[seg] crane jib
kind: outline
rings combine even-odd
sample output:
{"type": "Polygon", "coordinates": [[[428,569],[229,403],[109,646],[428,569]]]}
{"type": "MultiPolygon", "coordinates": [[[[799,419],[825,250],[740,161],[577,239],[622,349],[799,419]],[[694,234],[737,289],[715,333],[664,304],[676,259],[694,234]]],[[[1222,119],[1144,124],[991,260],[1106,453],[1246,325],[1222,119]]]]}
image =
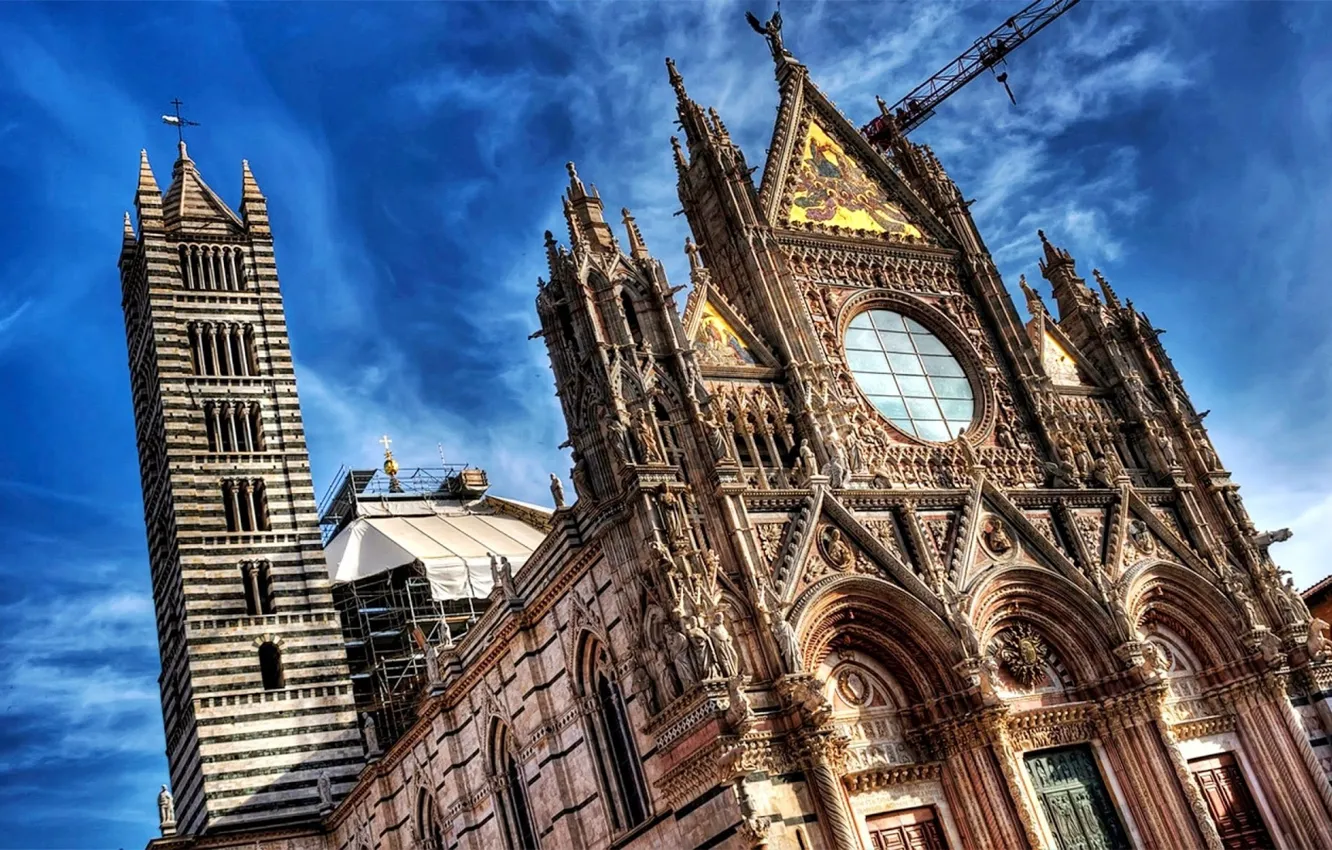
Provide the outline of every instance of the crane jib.
{"type": "Polygon", "coordinates": [[[880,102],[882,113],[862,128],[861,132],[869,141],[879,147],[884,147],[895,133],[904,135],[925,121],[944,100],[982,72],[1002,63],[1010,52],[1075,5],[1080,0],[1036,0],[988,34],[976,40],[968,50],[953,60],[890,107],[880,102]]]}

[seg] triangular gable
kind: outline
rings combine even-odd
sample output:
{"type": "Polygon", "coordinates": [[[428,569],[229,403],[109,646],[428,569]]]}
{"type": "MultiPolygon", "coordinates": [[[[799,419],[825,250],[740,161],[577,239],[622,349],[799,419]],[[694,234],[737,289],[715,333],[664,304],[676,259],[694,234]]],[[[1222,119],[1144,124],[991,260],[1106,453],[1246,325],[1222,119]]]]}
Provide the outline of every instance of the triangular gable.
{"type": "Polygon", "coordinates": [[[967,539],[957,544],[966,568],[958,589],[966,593],[993,564],[1009,563],[1020,557],[1052,570],[1087,590],[1092,591],[1090,582],[1069,556],[1039,529],[1030,519],[1002,490],[987,481],[982,484],[982,495],[967,539]]]}
{"type": "Polygon", "coordinates": [[[173,180],[163,199],[163,218],[168,229],[187,229],[196,233],[212,235],[238,235],[244,232],[244,224],[236,213],[207,185],[199,174],[193,162],[185,153],[182,145],[181,158],[177,161],[173,170],[173,180]]]}
{"type": "Polygon", "coordinates": [[[880,537],[824,487],[817,486],[788,525],[782,548],[774,566],[774,581],[782,604],[790,604],[813,583],[827,577],[828,573],[860,571],[859,564],[871,565],[876,575],[902,586],[942,616],[943,610],[937,598],[906,562],[883,542],[880,537]],[[835,529],[845,549],[840,556],[830,549],[829,529],[835,529]]]}
{"type": "Polygon", "coordinates": [[[1036,316],[1029,325],[1029,333],[1044,371],[1056,387],[1105,387],[1105,382],[1088,360],[1080,354],[1076,346],[1056,324],[1046,316],[1036,316]]]}
{"type": "Polygon", "coordinates": [[[1116,577],[1135,563],[1150,558],[1176,561],[1202,572],[1210,571],[1203,559],[1135,492],[1126,486],[1121,492],[1121,504],[1128,508],[1117,511],[1116,527],[1113,531],[1111,569],[1116,577]]]}
{"type": "Polygon", "coordinates": [[[720,294],[708,286],[698,299],[687,304],[685,323],[686,335],[702,367],[769,367],[775,364],[775,358],[741,316],[720,294]]]}
{"type": "Polygon", "coordinates": [[[803,66],[795,65],[783,80],[778,116],[760,190],[760,206],[767,220],[775,226],[896,241],[953,244],[950,236],[915,193],[899,178],[885,160],[811,83],[803,66]]]}

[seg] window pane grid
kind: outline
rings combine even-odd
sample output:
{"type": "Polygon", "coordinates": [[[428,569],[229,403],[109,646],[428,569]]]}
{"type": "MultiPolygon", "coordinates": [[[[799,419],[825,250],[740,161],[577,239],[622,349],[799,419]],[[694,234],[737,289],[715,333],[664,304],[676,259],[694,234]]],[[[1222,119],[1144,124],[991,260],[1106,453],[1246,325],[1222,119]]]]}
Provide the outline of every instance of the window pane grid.
{"type": "Polygon", "coordinates": [[[954,439],[971,424],[975,404],[971,387],[960,364],[937,337],[917,322],[892,311],[871,310],[854,317],[845,336],[847,362],[860,387],[880,413],[904,431],[922,440],[941,442],[954,439]]]}

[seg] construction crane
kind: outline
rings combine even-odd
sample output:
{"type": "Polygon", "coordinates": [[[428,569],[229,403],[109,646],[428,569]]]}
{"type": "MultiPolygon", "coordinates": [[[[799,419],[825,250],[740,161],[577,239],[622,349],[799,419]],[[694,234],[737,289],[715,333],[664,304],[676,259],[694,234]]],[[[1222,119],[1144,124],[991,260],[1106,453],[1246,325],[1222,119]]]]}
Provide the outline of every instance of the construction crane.
{"type": "MultiPolygon", "coordinates": [[[[994,70],[1018,46],[1077,4],[1080,0],[1036,0],[990,33],[976,40],[970,48],[890,107],[879,101],[882,114],[860,130],[872,144],[883,148],[895,133],[904,135],[917,127],[932,115],[937,106],[985,70],[994,70]]],[[[1010,99],[1014,99],[1005,73],[997,74],[996,79],[1004,85],[1010,99]]]]}

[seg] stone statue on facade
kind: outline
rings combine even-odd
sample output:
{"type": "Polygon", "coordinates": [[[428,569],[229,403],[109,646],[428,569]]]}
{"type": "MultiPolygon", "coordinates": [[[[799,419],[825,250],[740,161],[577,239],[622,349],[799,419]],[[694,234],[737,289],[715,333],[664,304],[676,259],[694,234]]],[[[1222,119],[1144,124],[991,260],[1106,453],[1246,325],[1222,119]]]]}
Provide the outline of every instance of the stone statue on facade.
{"type": "Polygon", "coordinates": [[[802,440],[799,449],[799,458],[800,472],[799,479],[802,484],[807,484],[812,477],[818,474],[818,469],[817,460],[812,450],[809,446],[807,442],[802,440]]]}
{"type": "Polygon", "coordinates": [[[792,672],[802,672],[804,668],[803,654],[795,627],[787,620],[782,611],[774,611],[772,615],[773,625],[772,629],[782,660],[792,672]]]}
{"type": "Polygon", "coordinates": [[[168,837],[176,834],[176,819],[174,799],[166,785],[162,785],[157,798],[157,802],[159,814],[159,825],[162,836],[168,837]]]}
{"type": "MultiPolygon", "coordinates": [[[[368,756],[373,758],[379,756],[382,752],[378,739],[377,732],[373,716],[369,713],[365,713],[362,718],[362,730],[366,751],[368,756]]],[[[438,668],[436,664],[436,678],[438,668]]]]}
{"type": "Polygon", "coordinates": [[[720,611],[716,611],[713,615],[711,627],[708,632],[714,654],[723,676],[734,677],[741,673],[739,656],[730,633],[726,626],[724,614],[720,611]]]}
{"type": "Polygon", "coordinates": [[[320,811],[323,812],[332,810],[334,806],[331,780],[327,772],[321,772],[317,779],[317,787],[320,804],[320,811]]]}
{"type": "Polygon", "coordinates": [[[662,463],[662,455],[653,424],[649,419],[646,410],[639,408],[634,413],[632,419],[632,430],[639,454],[641,463],[662,463]]]}
{"type": "Polygon", "coordinates": [[[1332,641],[1326,636],[1330,625],[1325,621],[1317,617],[1312,617],[1310,621],[1306,648],[1311,661],[1317,662],[1326,660],[1332,650],[1332,641]]]}
{"type": "Polygon", "coordinates": [[[565,507],[565,494],[563,484],[555,473],[550,473],[550,489],[554,503],[555,508],[558,509],[565,507]]]}
{"type": "Polygon", "coordinates": [[[823,469],[823,475],[829,479],[829,488],[834,489],[840,489],[844,488],[848,469],[842,449],[839,443],[834,441],[829,441],[828,445],[829,459],[823,469]]]}

